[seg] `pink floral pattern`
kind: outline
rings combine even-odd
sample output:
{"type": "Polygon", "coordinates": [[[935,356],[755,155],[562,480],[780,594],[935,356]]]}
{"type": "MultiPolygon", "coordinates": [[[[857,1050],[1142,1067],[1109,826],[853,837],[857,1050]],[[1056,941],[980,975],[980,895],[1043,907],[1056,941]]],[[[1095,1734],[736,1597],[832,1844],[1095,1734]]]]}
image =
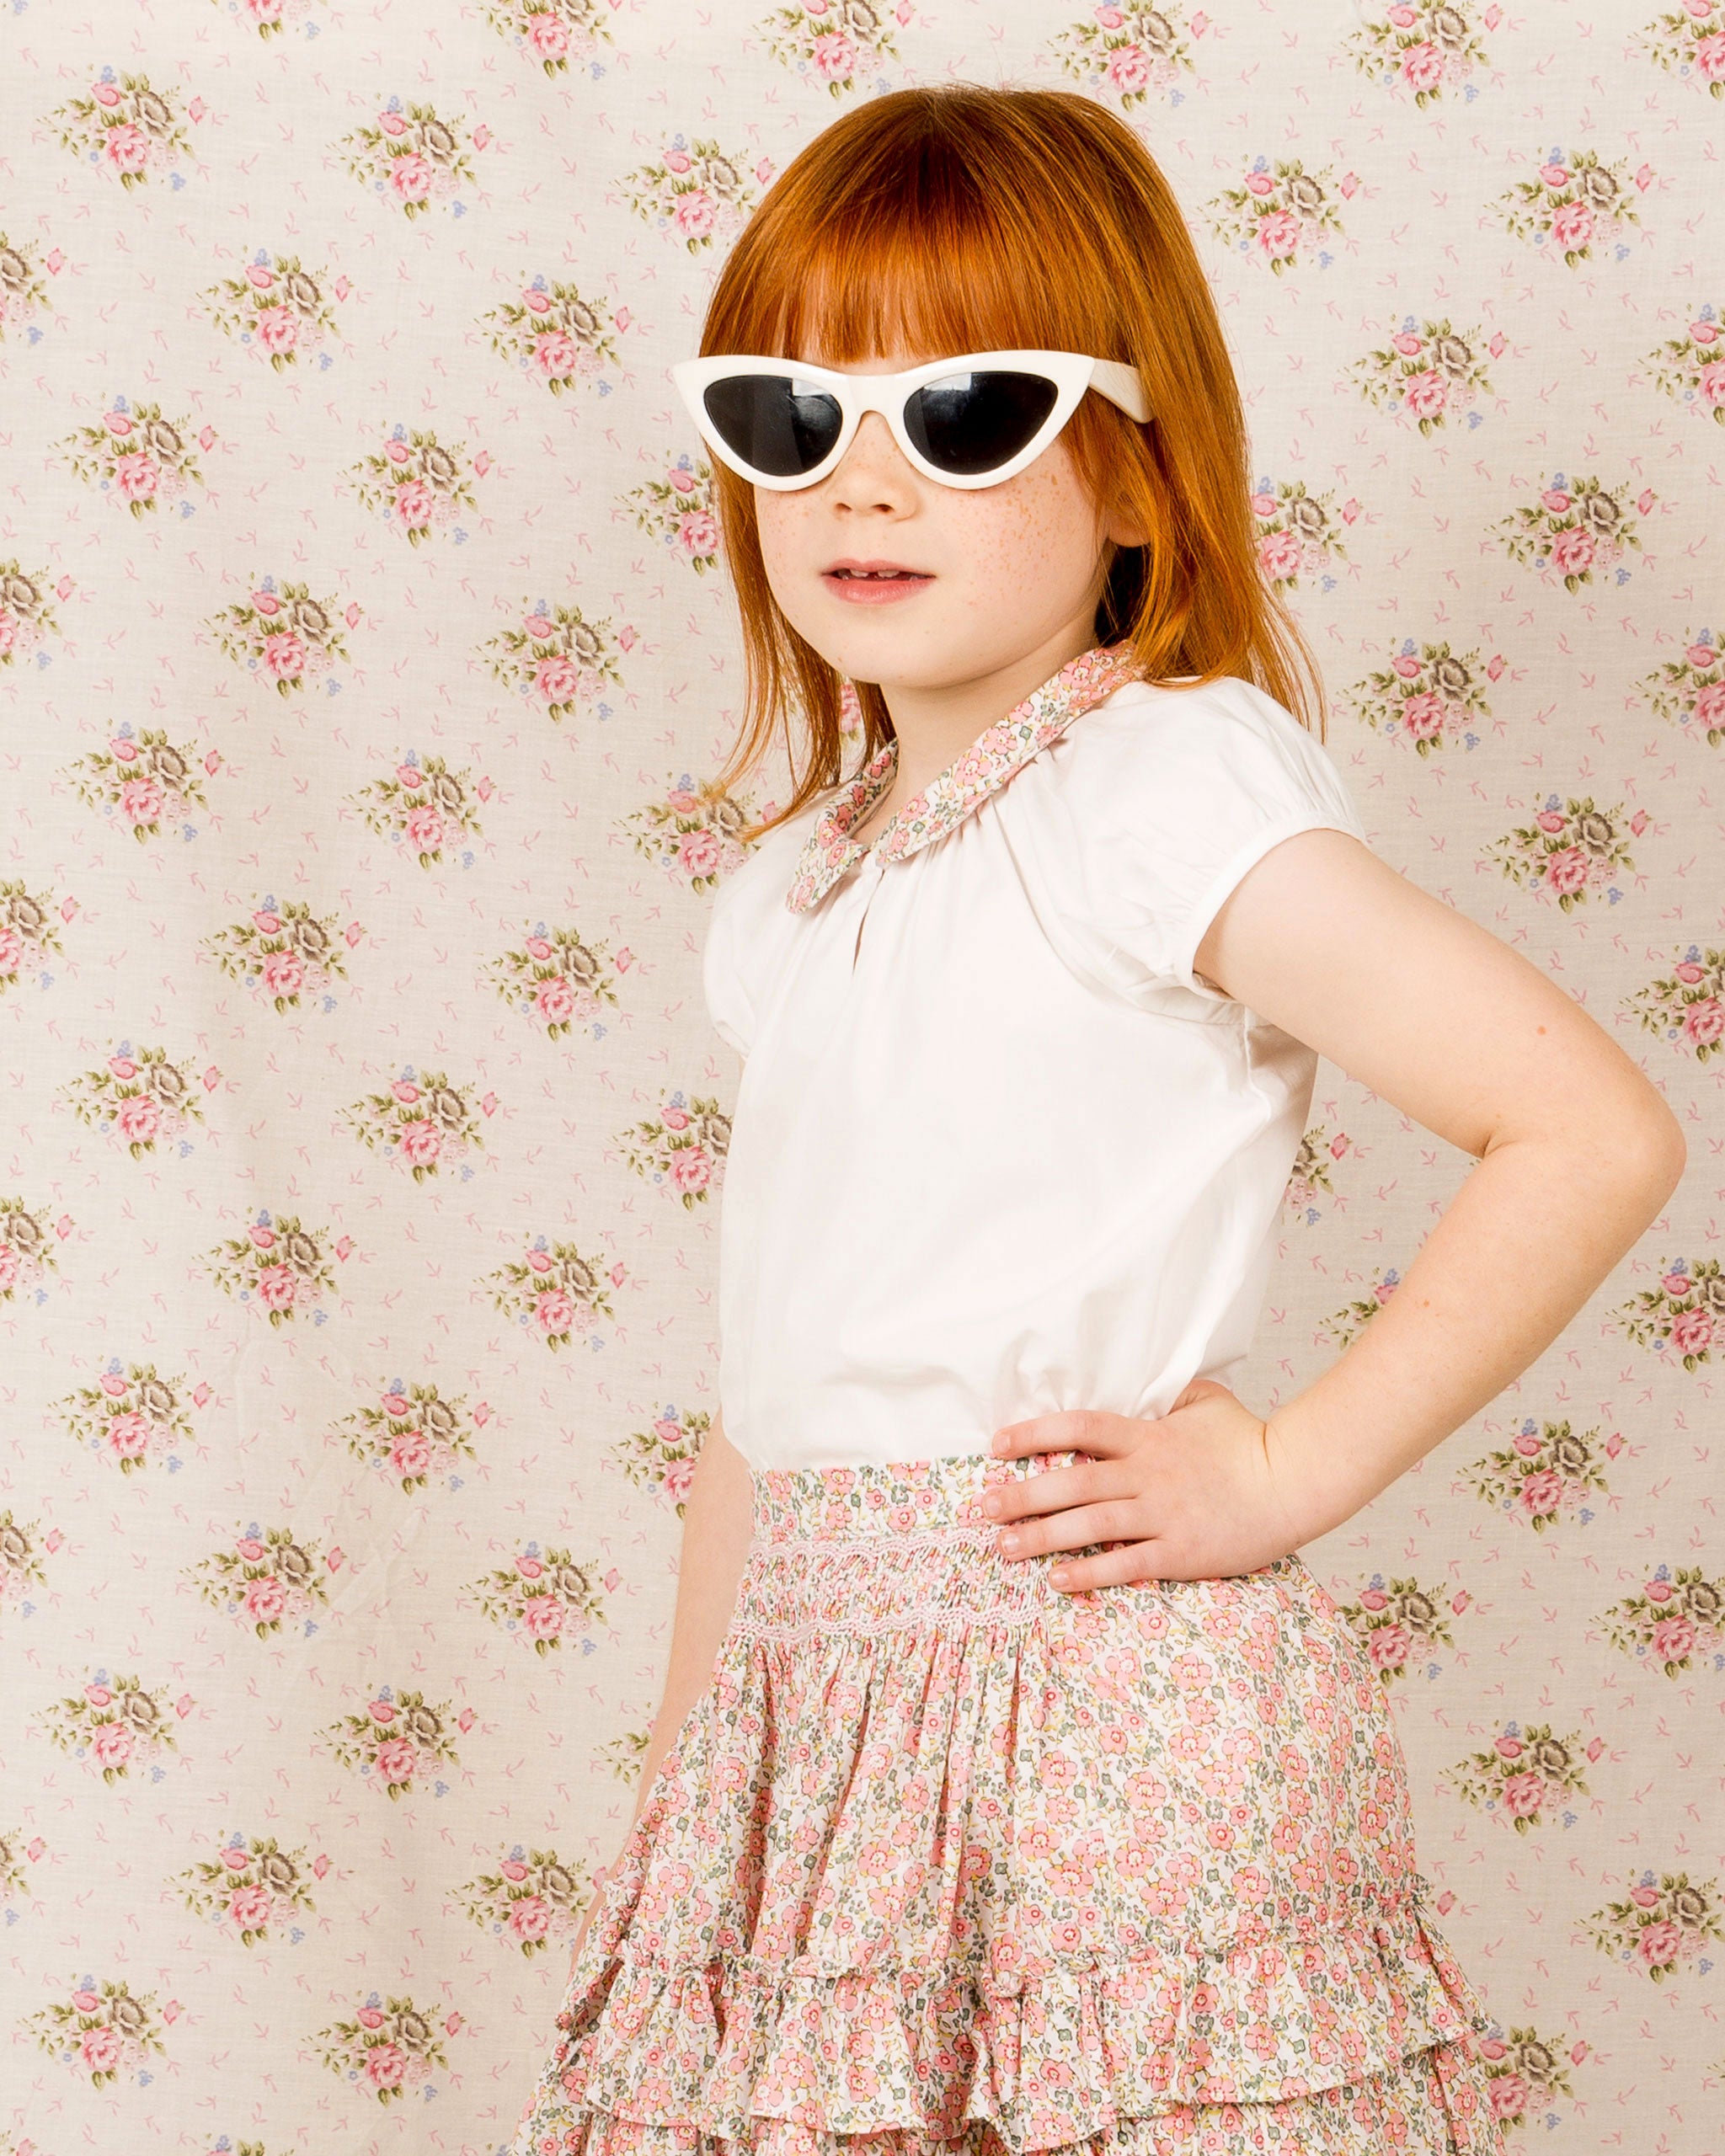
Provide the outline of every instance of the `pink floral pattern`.
{"type": "Polygon", "coordinates": [[[753,1543],[711,1683],[679,1729],[577,1950],[554,2045],[516,2132],[514,2156],[667,2150],[714,2137],[740,2147],[802,2148],[902,2129],[916,2156],[991,2129],[1007,2148],[1052,2149],[1110,2129],[1135,2150],[1237,2156],[1379,2148],[1486,2155],[1500,2147],[1477,2041],[1488,2025],[1436,1924],[1413,1846],[1405,1768],[1381,1683],[1337,1606],[1297,1557],[1237,1579],[1140,1584],[1063,1597],[1045,1581],[1046,1559],[1004,1560],[978,1502],[984,1488],[1073,1457],[971,1458],[755,1473],[753,1543]]]}
{"type": "MultiPolygon", "coordinates": [[[[1306,1561],[1357,1625],[1402,1742],[1434,1912],[1501,2025],[1482,2046],[1517,2156],[1701,2156],[1725,2080],[1725,1947],[1702,1931],[1722,1901],[1725,1531],[1711,1512],[1725,1313],[1717,1229],[1725,950],[1718,897],[1725,674],[1714,474],[1725,421],[1725,287],[1717,266],[1725,4],[1660,0],[1617,10],[1370,0],[1324,10],[1143,0],[887,0],[802,9],[808,51],[775,57],[767,27],[789,0],[13,0],[0,248],[8,523],[0,536],[0,1001],[8,1138],[0,1177],[0,2156],[493,2156],[554,2041],[572,1919],[623,1841],[667,1656],[682,1508],[715,1421],[717,1194],[685,1203],[665,1105],[739,1107],[739,1070],[702,1011],[698,964],[712,903],[788,787],[782,760],[718,786],[743,703],[742,660],[701,444],[670,388],[729,245],[814,131],[900,83],[1014,80],[1089,94],[1146,134],[1198,230],[1252,419],[1261,573],[1296,605],[1328,693],[1327,743],[1386,858],[1581,998],[1681,1116],[1692,1150],[1686,1189],[1548,1355],[1306,1561]],[[339,1119],[408,1061],[499,1099],[471,1178],[414,1182],[339,1119]],[[348,1556],[310,1620],[264,1637],[203,1599],[187,1572],[251,1523],[348,1556]],[[542,1656],[483,1614],[469,1587],[534,1540],[621,1575],[600,1622],[542,1656]],[[1462,334],[1490,384],[1433,432],[1363,401],[1351,370],[1407,316],[1462,334]],[[1583,1740],[1588,1796],[1519,1831],[1448,1776],[1515,1726],[1583,1740]],[[419,1689],[461,1754],[390,1800],[324,1734],[390,1686],[419,1689]],[[1640,222],[1597,208],[1585,259],[1507,221],[1552,144],[1594,152],[1640,222]],[[1643,542],[1573,589],[1536,563],[1564,521],[1538,498],[1556,472],[1613,499],[1643,542]],[[204,1115],[139,1155],[72,1107],[127,1048],[163,1102],[180,1074],[204,1115]],[[496,308],[573,287],[616,348],[558,394],[496,308]],[[137,1681],[113,1780],[48,1726],[102,1672],[137,1681]],[[192,1868],[244,1843],[273,1907],[264,1938],[186,1906],[192,1868]],[[533,671],[561,654],[592,682],[553,713],[533,671]],[[346,155],[398,93],[401,157],[346,155]],[[1549,873],[1519,882],[1492,850],[1523,827],[1549,873]],[[1505,511],[1538,503],[1530,553],[1504,550],[1505,511]],[[851,42],[849,86],[809,58],[816,37],[851,42]],[[286,1856],[316,1908],[274,1898],[286,1856]],[[1485,56],[1422,86],[1470,38],[1485,56]]],[[[1357,1079],[1326,1069],[1282,1212],[1265,1318],[1238,1389],[1260,1411],[1295,1396],[1372,1321],[1457,1186],[1457,1161],[1357,1079]]],[[[1405,2156],[1369,2077],[1313,2101],[1299,2155],[1405,2156]]],[[[1124,2127],[1111,2156],[1238,2137],[1231,2122],[1124,2127]]],[[[846,2156],[790,2117],[757,2123],[756,2156],[846,2156]]],[[[662,2156],[750,2156],[633,2127],[662,2156]]],[[[852,2156],[919,2156],[907,2130],[852,2156]]],[[[844,773],[867,760],[848,697],[844,773]]]]}
{"type": "Polygon", "coordinates": [[[867,846],[846,836],[892,782],[897,760],[897,740],[889,739],[820,815],[803,846],[786,898],[787,907],[797,913],[814,905],[836,881],[868,854],[884,862],[904,858],[945,835],[1072,723],[1138,674],[1130,649],[1096,647],[1073,659],[979,737],[975,743],[884,823],[867,846]]]}

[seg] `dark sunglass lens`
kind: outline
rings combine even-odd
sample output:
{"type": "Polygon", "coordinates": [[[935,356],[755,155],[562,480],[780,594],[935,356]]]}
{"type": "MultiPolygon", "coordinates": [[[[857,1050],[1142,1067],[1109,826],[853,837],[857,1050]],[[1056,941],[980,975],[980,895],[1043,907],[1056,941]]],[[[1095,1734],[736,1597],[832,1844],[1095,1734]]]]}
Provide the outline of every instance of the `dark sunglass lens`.
{"type": "Polygon", "coordinates": [[[1055,383],[1043,376],[1011,371],[958,374],[933,382],[912,393],[905,413],[906,430],[918,451],[943,471],[964,477],[982,473],[1007,462],[1031,440],[1055,406],[1058,393],[1055,383]]]}
{"type": "Polygon", "coordinates": [[[723,440],[740,459],[767,475],[782,478],[798,477],[814,470],[830,453],[840,435],[842,414],[836,399],[787,376],[750,375],[724,377],[708,386],[703,397],[705,410],[723,440]]]}

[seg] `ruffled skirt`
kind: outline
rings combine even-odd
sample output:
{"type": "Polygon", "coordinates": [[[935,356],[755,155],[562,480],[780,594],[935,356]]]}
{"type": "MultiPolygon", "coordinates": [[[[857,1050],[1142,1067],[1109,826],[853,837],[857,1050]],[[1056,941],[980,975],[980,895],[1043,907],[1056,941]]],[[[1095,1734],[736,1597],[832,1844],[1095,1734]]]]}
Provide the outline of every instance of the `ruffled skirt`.
{"type": "Polygon", "coordinates": [[[1069,1452],[1006,1461],[974,1457],[755,1473],[753,1544],[713,1677],[661,1764],[575,1956],[555,2038],[511,2145],[511,2156],[1012,2156],[1080,2144],[1145,2156],[1502,2156],[1478,2037],[1489,2024],[1434,1922],[1414,1859],[1404,1761],[1381,1681],[1335,1604],[1297,1556],[1235,1578],[1124,1585],[1065,1595],[1045,1581],[1052,1558],[1003,1559],[977,1500],[985,1486],[1070,1462],[1069,1452]]]}

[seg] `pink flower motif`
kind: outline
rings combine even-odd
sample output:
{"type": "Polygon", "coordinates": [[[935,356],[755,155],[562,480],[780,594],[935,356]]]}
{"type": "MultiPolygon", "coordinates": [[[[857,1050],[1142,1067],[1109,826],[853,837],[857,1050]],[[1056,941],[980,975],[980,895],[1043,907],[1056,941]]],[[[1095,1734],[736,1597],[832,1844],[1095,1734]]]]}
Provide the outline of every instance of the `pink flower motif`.
{"type": "Polygon", "coordinates": [[[1427,370],[1406,378],[1402,386],[1403,398],[1408,410],[1416,417],[1427,417],[1440,413],[1446,408],[1449,399],[1448,385],[1444,376],[1434,370],[1427,370]]]}
{"type": "Polygon", "coordinates": [[[264,954],[259,970],[260,983],[271,997],[287,997],[298,994],[305,985],[304,964],[299,953],[285,949],[264,954]]]}
{"type": "Polygon", "coordinates": [[[1442,79],[1444,70],[1442,57],[1437,48],[1427,40],[1420,40],[1406,48],[1402,56],[1399,71],[1402,79],[1415,93],[1429,91],[1438,87],[1442,79]]]}
{"type": "Polygon", "coordinates": [[[1649,1967],[1669,1966],[1676,1961],[1681,1945],[1681,1933],[1679,1926],[1671,1920],[1661,1920],[1644,1926],[1636,1943],[1636,1951],[1640,1959],[1649,1967]]]}
{"type": "Polygon", "coordinates": [[[529,15],[524,25],[526,40],[540,59],[560,59],[566,56],[570,45],[567,25],[555,14],[547,13],[529,15]]]}
{"type": "Polygon", "coordinates": [[[429,1472],[431,1462],[430,1448],[422,1432],[409,1431],[397,1438],[390,1447],[389,1461],[392,1470],[399,1478],[404,1480],[422,1477],[429,1472]]]}
{"type": "Polygon", "coordinates": [[[1537,1814],[1545,1799],[1545,1785],[1541,1777],[1531,1771],[1507,1777],[1502,1786],[1502,1798],[1506,1808],[1514,1817],[1530,1817],[1537,1814]]]}
{"type": "Polygon", "coordinates": [[[387,1784],[398,1785],[409,1782],[418,1769],[419,1757],[416,1748],[408,1739],[398,1737],[387,1739],[378,1748],[376,1757],[377,1768],[387,1784]]]}
{"type": "Polygon", "coordinates": [[[1563,575],[1581,574],[1591,567],[1596,557],[1597,548],[1592,534],[1583,527],[1574,526],[1557,532],[1553,538],[1551,557],[1553,566],[1563,575]]]}
{"type": "Polygon", "coordinates": [[[535,690],[547,706],[569,704],[575,699],[579,687],[579,672],[571,658],[563,655],[545,659],[539,663],[533,677],[535,690]]]}
{"type": "Polygon", "coordinates": [[[404,2076],[407,2064],[406,2054],[393,2042],[385,2042],[369,2048],[366,2055],[365,2069],[367,2079],[378,2089],[400,2086],[404,2076]]]}
{"type": "MultiPolygon", "coordinates": [[[[150,1427],[141,1414],[132,1412],[115,1417],[108,1426],[107,1444],[116,1457],[124,1460],[142,1457],[147,1450],[151,1433],[150,1427]]],[[[105,1691],[104,1700],[97,1704],[105,1704],[105,1691]]]]}
{"type": "Polygon", "coordinates": [[[221,1860],[228,1869],[238,1871],[248,1869],[251,1860],[249,1852],[245,1849],[236,1846],[228,1846],[221,1850],[221,1860]]]}
{"type": "Polygon", "coordinates": [[[420,1118],[401,1124],[397,1134],[402,1156],[413,1166],[429,1165],[438,1160],[443,1149],[442,1134],[435,1123],[420,1118]]]}
{"type": "Polygon", "coordinates": [[[535,1013],[547,1025],[567,1024],[574,1017],[575,1001],[573,987],[567,977],[559,974],[547,977],[538,985],[533,1000],[535,1013]]]}
{"type": "Polygon", "coordinates": [[[1404,1625],[1395,1623],[1374,1628],[1368,1636],[1367,1645],[1370,1658],[1380,1669],[1403,1667],[1408,1660],[1412,1645],[1411,1637],[1404,1625]]]}
{"type": "Polygon", "coordinates": [[[230,1899],[229,1915],[242,1930],[256,1931],[267,1924],[272,1913],[272,1901],[268,1891],[258,1885],[249,1885],[238,1888],[230,1899]]]}
{"type": "Polygon", "coordinates": [[[692,159],[686,152],[673,147],[666,150],[664,154],[664,160],[667,170],[680,176],[692,169],[692,159]]]}
{"type": "Polygon", "coordinates": [[[254,1623],[272,1624],[279,1621],[286,1611],[286,1592],[280,1580],[273,1574],[264,1574],[247,1582],[243,1596],[243,1605],[248,1617],[254,1623]]]}
{"type": "Polygon", "coordinates": [[[523,623],[523,632],[533,642],[544,642],[550,640],[555,635],[555,623],[543,614],[535,614],[526,617],[523,623]]]}
{"type": "Polygon", "coordinates": [[[120,790],[120,808],[128,821],[134,825],[148,825],[158,821],[163,808],[163,798],[161,787],[152,779],[135,779],[126,782],[120,790]]]}
{"type": "Polygon", "coordinates": [[[1710,1348],[1713,1337],[1713,1324],[1706,1310],[1697,1308],[1678,1314],[1673,1323],[1671,1336],[1672,1345],[1680,1355],[1700,1354],[1710,1348]]]}
{"type": "Polygon", "coordinates": [[[91,1750],[99,1765],[104,1769],[122,1767],[132,1758],[134,1742],[131,1731],[124,1722],[116,1721],[102,1725],[94,1731],[91,1741],[91,1750]]]}
{"type": "Polygon", "coordinates": [[[1274,259],[1291,257],[1295,252],[1300,233],[1299,221],[1292,213],[1285,210],[1272,210],[1258,221],[1256,237],[1260,252],[1274,259]]]}
{"type": "Polygon", "coordinates": [[[430,162],[418,153],[410,152],[392,161],[388,174],[388,184],[398,198],[404,203],[420,203],[430,197],[434,175],[430,162]]]}
{"type": "Polygon", "coordinates": [[[1549,855],[1544,865],[1544,876],[1548,887],[1561,895],[1585,889],[1589,872],[1589,857],[1578,846],[1572,846],[1549,855]]]}
{"type": "Polygon", "coordinates": [[[677,856],[679,867],[690,877],[710,876],[717,872],[721,857],[720,843],[711,828],[702,827],[682,835],[678,843],[677,856]]]}
{"type": "Polygon", "coordinates": [[[563,1604],[553,1594],[542,1594],[527,1597],[523,1606],[523,1620],[527,1635],[534,1640],[558,1638],[563,1630],[567,1613],[563,1604]]]}
{"type": "Polygon", "coordinates": [[[692,1458],[686,1456],[673,1460],[668,1464],[662,1480],[661,1487],[667,1500],[674,1503],[686,1501],[692,1485],[696,1462],[692,1458]]]}
{"type": "Polygon", "coordinates": [[[1696,1046],[1717,1044],[1725,1035],[1725,1004],[1715,997],[1706,997],[1689,1006],[1684,1016],[1684,1031],[1690,1041],[1696,1046]]]}
{"type": "Polygon", "coordinates": [[[148,1145],[162,1128],[162,1112],[147,1093],[130,1093],[115,1111],[115,1126],[127,1145],[148,1145]]]}
{"type": "Polygon", "coordinates": [[[259,309],[255,318],[255,330],[261,344],[270,352],[291,350],[297,345],[300,337],[299,318],[288,307],[278,306],[259,309]]]}
{"type": "Polygon", "coordinates": [[[545,332],[533,339],[532,357],[542,377],[547,381],[567,379],[574,374],[579,364],[580,351],[574,339],[563,330],[545,332]]]}
{"type": "Polygon", "coordinates": [[[369,1702],[367,1711],[371,1720],[380,1726],[387,1726],[396,1718],[396,1710],[393,1703],[380,1698],[369,1702]]]}
{"type": "Polygon", "coordinates": [[[678,520],[677,536],[685,553],[692,558],[713,553],[718,547],[719,536],[716,520],[707,511],[695,511],[681,516],[678,520]]]}
{"type": "Polygon", "coordinates": [[[1587,245],[1593,236],[1594,220],[1591,208],[1583,202],[1573,202],[1561,205],[1553,216],[1551,229],[1553,238],[1566,252],[1577,250],[1587,245]]]}
{"type": "Polygon", "coordinates": [[[1300,543],[1292,534],[1285,531],[1271,531],[1259,541],[1257,552],[1260,568],[1267,577],[1274,579],[1291,578],[1298,573],[1301,562],[1300,543]]]}
{"type": "Polygon", "coordinates": [[[259,1266],[257,1289],[267,1310],[291,1310],[301,1289],[290,1266],[259,1266]]]}
{"type": "MultiPolygon", "coordinates": [[[[1698,387],[1703,400],[1712,406],[1725,405],[1725,361],[1715,361],[1708,364],[1701,370],[1698,378],[1698,387]]],[[[1722,44],[1725,44],[1725,34],[1722,34],[1722,44]]]]}
{"type": "Polygon", "coordinates": [[[156,495],[161,483],[161,471],[156,462],[142,451],[123,454],[115,463],[115,478],[120,493],[127,501],[147,499],[156,495]]]}
{"type": "Polygon", "coordinates": [[[1701,77],[1710,83],[1725,80],[1725,30],[1712,33],[1695,43],[1690,51],[1690,60],[1701,77]]]}
{"type": "Polygon", "coordinates": [[[149,156],[149,138],[133,123],[122,122],[106,131],[104,144],[104,153],[113,168],[124,173],[138,172],[146,166],[149,156]]]}
{"type": "Polygon", "coordinates": [[[840,33],[829,33],[815,37],[810,54],[816,71],[826,81],[843,83],[849,80],[857,67],[857,54],[849,38],[840,33]]]}
{"type": "Polygon", "coordinates": [[[1696,1644],[1696,1628],[1692,1620],[1684,1614],[1664,1618],[1654,1627],[1652,1641],[1654,1654],[1663,1662],[1675,1663],[1683,1662],[1691,1655],[1696,1644]]]}
{"type": "Polygon", "coordinates": [[[674,211],[674,220],[679,230],[688,237],[705,237],[712,232],[716,220],[717,204],[705,190],[698,188],[677,195],[674,211]]]}
{"type": "Polygon", "coordinates": [[[1276,183],[1273,175],[1262,170],[1256,170],[1247,174],[1245,184],[1247,192],[1258,198],[1266,198],[1274,193],[1276,183]]]}
{"type": "Polygon", "coordinates": [[[518,1897],[510,1905],[508,1919],[509,1928],[522,1940],[537,1940],[545,1938],[549,1929],[550,1911],[543,1899],[535,1894],[518,1897]]]}
{"type": "Polygon", "coordinates": [[[1489,2083],[1490,2100],[1494,2114],[1500,2121],[1519,2117],[1525,2112],[1530,2100],[1530,2085],[1522,2075],[1512,2073],[1493,2077],[1489,2083]]]}
{"type": "Polygon", "coordinates": [[[1114,49],[1109,55],[1106,71],[1108,82],[1116,92],[1124,95],[1140,94],[1146,89],[1151,79],[1151,67],[1147,56],[1137,44],[1132,43],[1114,49]]]}
{"type": "Polygon", "coordinates": [[[307,648],[297,633],[286,630],[265,638],[262,656],[265,669],[278,680],[294,680],[304,674],[307,648]]]}
{"type": "Polygon", "coordinates": [[[670,1165],[672,1182],[679,1191],[705,1189],[711,1184],[713,1172],[712,1161],[703,1148],[696,1146],[680,1149],[672,1154],[670,1165]]]}
{"type": "Polygon", "coordinates": [[[575,1314],[573,1300],[563,1289],[548,1291],[537,1297],[533,1305],[534,1319],[542,1333],[547,1337],[560,1335],[568,1331],[574,1324],[575,1314]]]}
{"type": "Polygon", "coordinates": [[[1562,1502],[1564,1488],[1562,1479],[1554,1470],[1544,1469],[1535,1472],[1525,1479],[1519,1493],[1519,1501],[1524,1510],[1531,1517],[1544,1517],[1556,1513],[1562,1502]]]}
{"type": "Polygon", "coordinates": [[[85,2031],[80,2041],[79,2052],[84,2067],[92,2073],[110,2073],[117,2071],[122,2057],[121,2040],[118,2032],[110,2024],[103,2023],[85,2031]]]}
{"type": "Polygon", "coordinates": [[[429,526],[436,499],[434,491],[427,483],[416,478],[405,480],[396,488],[393,499],[393,512],[403,526],[409,529],[424,528],[429,526]]]}
{"type": "Polygon", "coordinates": [[[437,851],[444,841],[444,822],[441,814],[429,805],[421,805],[411,810],[404,820],[403,835],[415,851],[429,853],[437,851]]]}

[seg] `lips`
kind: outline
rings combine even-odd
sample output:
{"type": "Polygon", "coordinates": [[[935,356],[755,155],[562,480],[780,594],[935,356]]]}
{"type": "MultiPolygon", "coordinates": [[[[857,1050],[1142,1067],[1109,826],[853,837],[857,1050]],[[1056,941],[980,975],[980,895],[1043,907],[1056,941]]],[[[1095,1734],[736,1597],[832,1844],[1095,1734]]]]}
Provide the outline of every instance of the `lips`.
{"type": "Polygon", "coordinates": [[[847,559],[833,563],[823,574],[829,578],[842,581],[927,580],[931,574],[900,563],[882,560],[861,561],[847,559]]]}

